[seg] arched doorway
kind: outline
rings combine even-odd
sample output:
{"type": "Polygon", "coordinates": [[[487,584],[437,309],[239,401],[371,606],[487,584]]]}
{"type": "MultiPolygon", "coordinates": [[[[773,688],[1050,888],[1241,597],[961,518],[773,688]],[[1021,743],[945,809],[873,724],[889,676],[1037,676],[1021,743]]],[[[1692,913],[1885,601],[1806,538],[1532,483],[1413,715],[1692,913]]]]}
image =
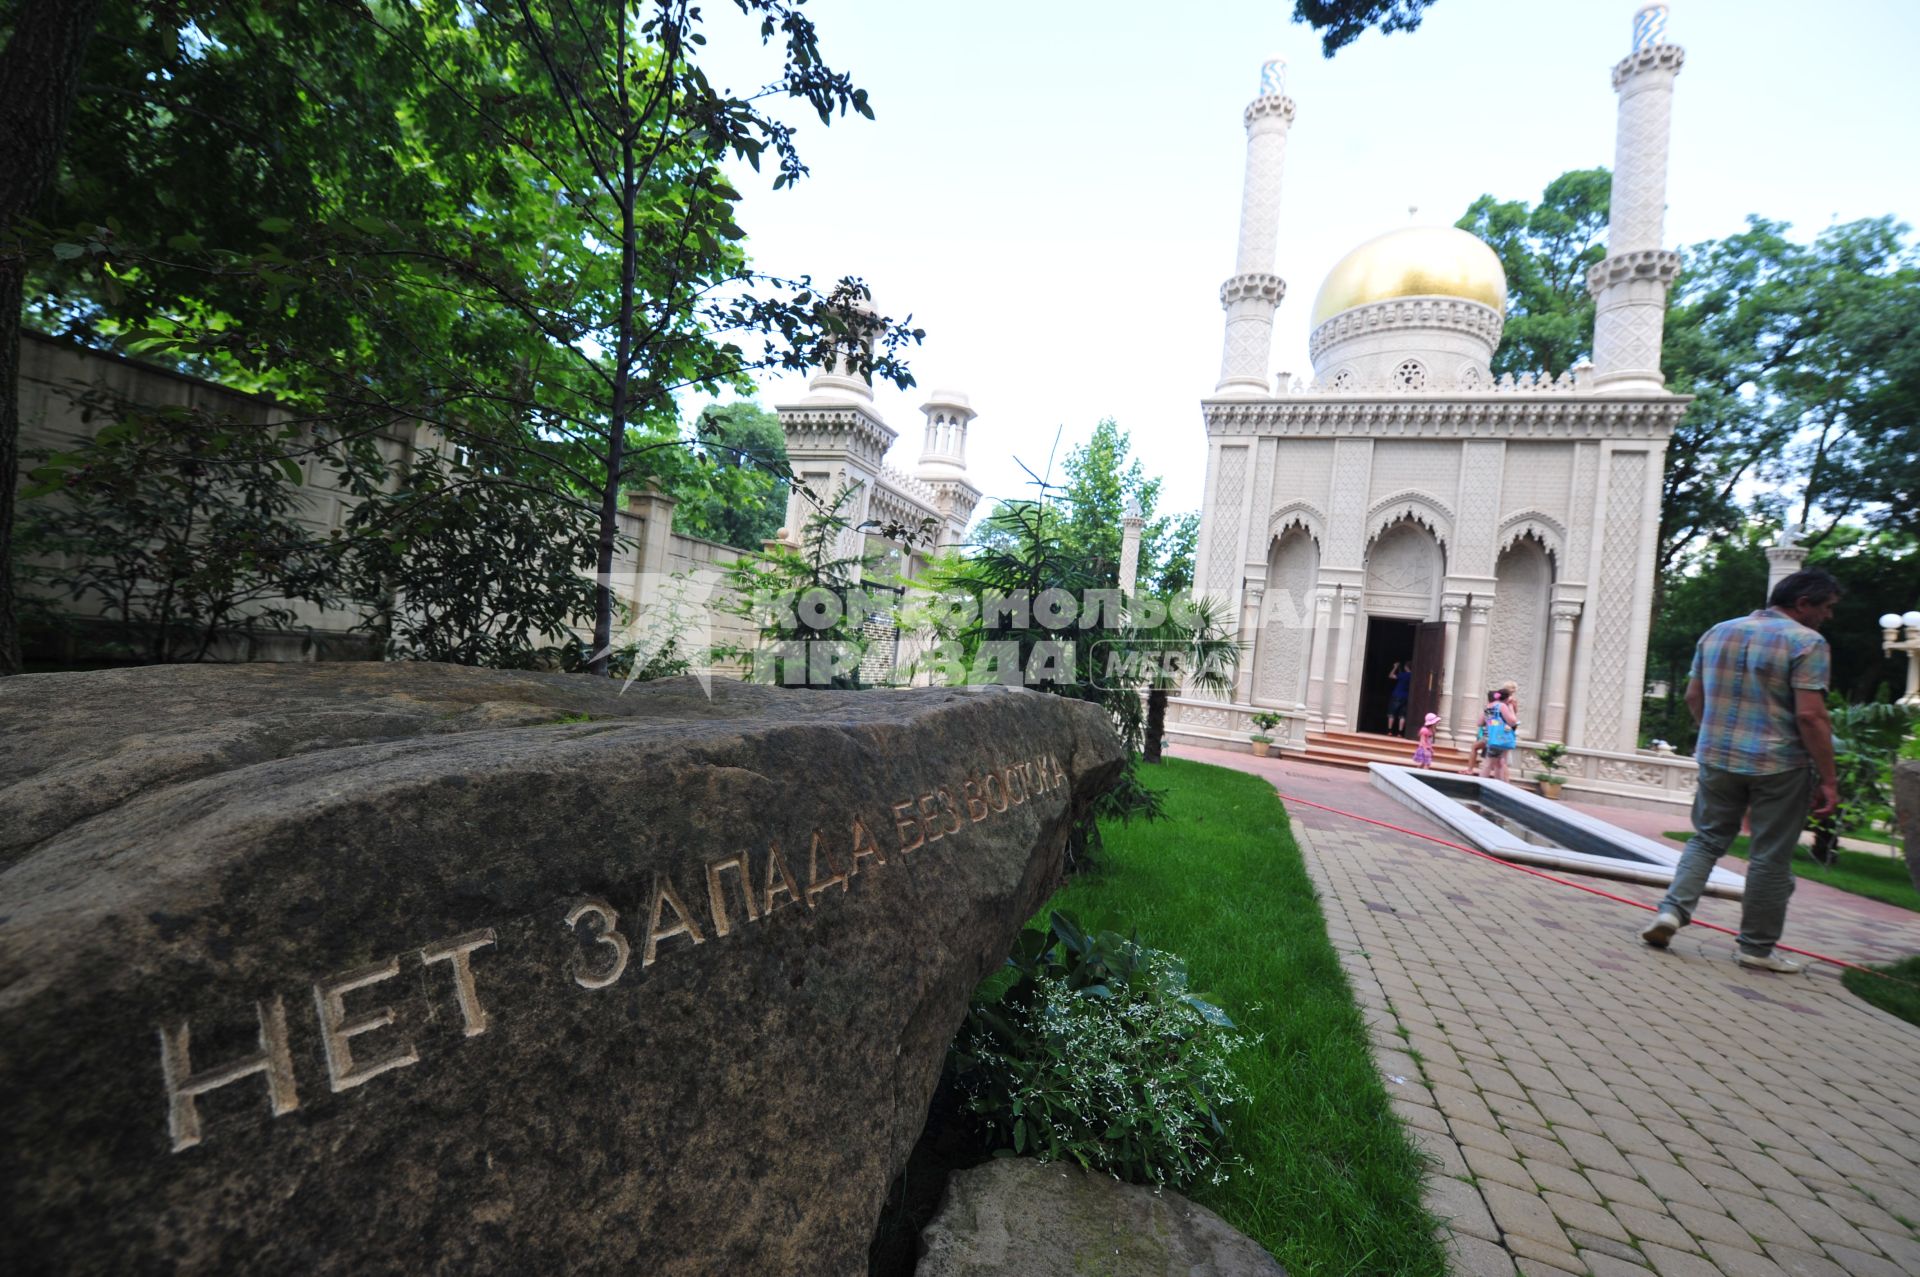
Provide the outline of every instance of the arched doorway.
{"type": "Polygon", "coordinates": [[[1410,514],[1386,526],[1369,546],[1366,557],[1360,624],[1361,649],[1356,657],[1358,691],[1353,700],[1354,728],[1360,732],[1385,733],[1396,684],[1395,667],[1410,668],[1411,698],[1406,715],[1411,723],[1436,702],[1442,682],[1443,631],[1438,619],[1439,598],[1445,573],[1443,548],[1429,527],[1410,514]]]}

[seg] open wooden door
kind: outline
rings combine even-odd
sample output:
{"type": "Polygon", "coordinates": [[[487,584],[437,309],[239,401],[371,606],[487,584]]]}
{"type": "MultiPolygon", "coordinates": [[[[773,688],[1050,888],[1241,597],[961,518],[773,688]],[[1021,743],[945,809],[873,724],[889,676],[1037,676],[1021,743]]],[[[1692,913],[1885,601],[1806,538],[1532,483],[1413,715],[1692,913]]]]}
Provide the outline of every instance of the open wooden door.
{"type": "Polygon", "coordinates": [[[1416,736],[1428,713],[1437,712],[1444,682],[1445,626],[1443,622],[1426,622],[1419,625],[1416,635],[1412,666],[1413,677],[1408,706],[1407,734],[1411,737],[1416,736]]]}

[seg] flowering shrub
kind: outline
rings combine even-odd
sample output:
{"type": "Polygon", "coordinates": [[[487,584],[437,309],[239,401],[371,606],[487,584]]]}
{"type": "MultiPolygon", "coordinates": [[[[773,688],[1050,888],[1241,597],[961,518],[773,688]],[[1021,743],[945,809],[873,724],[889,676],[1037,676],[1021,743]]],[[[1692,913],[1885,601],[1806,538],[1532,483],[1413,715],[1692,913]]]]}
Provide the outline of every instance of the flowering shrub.
{"type": "Polygon", "coordinates": [[[1046,1160],[1067,1160],[1135,1182],[1184,1187],[1201,1180],[1219,1184],[1231,1162],[1225,1111],[1249,1097],[1230,1069],[1230,1057],[1259,1040],[1240,1033],[1222,1010],[1190,992],[1180,959],[1107,932],[1090,937],[1068,916],[1053,913],[1048,933],[1024,932],[1004,971],[980,986],[948,1061],[969,1111],[983,1121],[993,1147],[1046,1160]]]}

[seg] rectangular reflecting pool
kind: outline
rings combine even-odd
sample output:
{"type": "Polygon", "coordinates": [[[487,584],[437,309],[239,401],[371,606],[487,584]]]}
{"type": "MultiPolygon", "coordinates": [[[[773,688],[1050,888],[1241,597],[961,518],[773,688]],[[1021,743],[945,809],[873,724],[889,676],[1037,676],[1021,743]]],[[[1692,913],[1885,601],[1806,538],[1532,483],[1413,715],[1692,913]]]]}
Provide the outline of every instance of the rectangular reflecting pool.
{"type": "MultiPolygon", "coordinates": [[[[1470,846],[1503,860],[1657,885],[1668,885],[1681,854],[1678,848],[1640,836],[1503,782],[1454,774],[1376,763],[1369,765],[1373,785],[1445,825],[1470,846]]],[[[1745,885],[1741,877],[1716,866],[1709,878],[1706,894],[1740,899],[1745,885]]]]}

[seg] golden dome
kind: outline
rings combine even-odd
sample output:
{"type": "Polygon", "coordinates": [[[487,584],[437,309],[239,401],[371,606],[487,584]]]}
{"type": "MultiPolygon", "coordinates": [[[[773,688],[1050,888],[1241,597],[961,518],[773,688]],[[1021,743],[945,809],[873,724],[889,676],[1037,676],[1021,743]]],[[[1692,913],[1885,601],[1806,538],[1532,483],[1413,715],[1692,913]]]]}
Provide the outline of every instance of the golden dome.
{"type": "Polygon", "coordinates": [[[1312,319],[1314,329],[1340,313],[1358,306],[1400,297],[1447,296],[1478,302],[1504,314],[1506,283],[1503,267],[1493,249],[1472,234],[1451,226],[1411,226],[1388,232],[1361,244],[1338,262],[1329,273],[1316,298],[1312,319]]]}

